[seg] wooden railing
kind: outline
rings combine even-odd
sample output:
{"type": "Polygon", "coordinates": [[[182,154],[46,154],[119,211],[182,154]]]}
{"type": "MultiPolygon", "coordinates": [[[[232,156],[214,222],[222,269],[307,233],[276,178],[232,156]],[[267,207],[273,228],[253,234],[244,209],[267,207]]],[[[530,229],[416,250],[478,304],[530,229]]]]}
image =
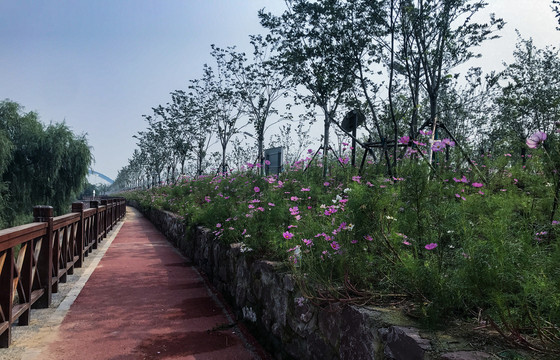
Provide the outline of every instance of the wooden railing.
{"type": "Polygon", "coordinates": [[[42,308],[50,306],[53,293],[58,292],[58,284],[66,282],[67,276],[73,274],[74,269],[82,266],[85,258],[91,253],[119,220],[125,216],[126,204],[124,198],[112,198],[99,201],[78,202],[72,203],[72,212],[58,217],[53,217],[53,208],[49,206],[36,206],[33,210],[34,222],[26,225],[0,230],[0,347],[8,347],[11,340],[11,325],[17,321],[18,325],[29,325],[31,307],[42,308]]]}

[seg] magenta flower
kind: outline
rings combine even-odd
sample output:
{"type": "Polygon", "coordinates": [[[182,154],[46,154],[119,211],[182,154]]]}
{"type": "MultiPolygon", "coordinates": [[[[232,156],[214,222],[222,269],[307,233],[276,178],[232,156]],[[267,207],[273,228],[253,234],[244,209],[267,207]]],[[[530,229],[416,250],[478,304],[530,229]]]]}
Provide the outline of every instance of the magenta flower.
{"type": "Polygon", "coordinates": [[[543,132],[539,131],[537,131],[526,140],[526,143],[528,147],[532,149],[536,149],[537,147],[547,139],[547,134],[543,132]]]}
{"type": "Polygon", "coordinates": [[[410,137],[408,136],[405,136],[401,137],[398,141],[398,143],[403,144],[408,144],[410,141],[410,137]]]}
{"type": "Polygon", "coordinates": [[[259,193],[260,192],[260,188],[258,187],[254,187],[254,191],[255,193],[259,193]]]}
{"type": "Polygon", "coordinates": [[[282,234],[284,238],[284,239],[289,240],[294,236],[294,234],[289,232],[290,231],[287,231],[282,234]]]}
{"type": "Polygon", "coordinates": [[[433,250],[434,249],[438,246],[437,243],[432,243],[425,245],[425,249],[429,250],[433,250]]]}
{"type": "Polygon", "coordinates": [[[340,245],[335,241],[334,241],[330,244],[332,248],[332,249],[336,251],[340,249],[340,245]]]}
{"type": "Polygon", "coordinates": [[[265,162],[265,165],[269,165],[272,163],[268,160],[265,160],[264,164],[265,162]]]}
{"type": "Polygon", "coordinates": [[[434,152],[438,152],[444,150],[445,148],[445,144],[441,141],[435,141],[432,146],[431,148],[434,152]]]}
{"type": "Polygon", "coordinates": [[[443,143],[448,146],[453,147],[455,146],[455,142],[450,139],[446,138],[442,140],[443,143]]]}
{"type": "Polygon", "coordinates": [[[476,188],[480,188],[484,186],[483,185],[482,183],[473,182],[471,185],[476,188]]]}

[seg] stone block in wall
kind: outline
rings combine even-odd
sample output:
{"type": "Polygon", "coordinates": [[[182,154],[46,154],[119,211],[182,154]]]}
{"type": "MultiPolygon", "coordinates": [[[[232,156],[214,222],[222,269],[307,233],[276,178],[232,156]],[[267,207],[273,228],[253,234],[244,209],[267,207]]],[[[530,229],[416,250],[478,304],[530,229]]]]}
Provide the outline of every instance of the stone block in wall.
{"type": "Polygon", "coordinates": [[[291,330],[300,338],[305,338],[317,330],[317,308],[302,296],[294,297],[293,303],[289,310],[291,310],[287,317],[287,323],[291,330]]]}
{"type": "Polygon", "coordinates": [[[378,331],[384,343],[384,354],[387,359],[396,360],[423,360],[424,358],[425,352],[431,350],[431,346],[429,340],[422,338],[417,329],[409,327],[392,326],[388,328],[383,328],[378,331]]]}

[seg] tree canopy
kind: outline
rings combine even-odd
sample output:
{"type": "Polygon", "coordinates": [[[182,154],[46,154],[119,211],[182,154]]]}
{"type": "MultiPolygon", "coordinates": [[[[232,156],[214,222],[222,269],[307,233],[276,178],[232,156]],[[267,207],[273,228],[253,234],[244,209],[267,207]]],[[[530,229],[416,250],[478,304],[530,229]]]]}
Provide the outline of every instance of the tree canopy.
{"type": "Polygon", "coordinates": [[[85,136],[77,136],[63,123],[44,125],[38,120],[38,114],[34,112],[25,112],[22,106],[12,101],[4,100],[0,104],[0,226],[9,226],[21,222],[22,217],[31,215],[33,206],[43,204],[53,206],[56,213],[65,213],[71,201],[73,201],[83,186],[92,160],[92,155],[85,136]]]}

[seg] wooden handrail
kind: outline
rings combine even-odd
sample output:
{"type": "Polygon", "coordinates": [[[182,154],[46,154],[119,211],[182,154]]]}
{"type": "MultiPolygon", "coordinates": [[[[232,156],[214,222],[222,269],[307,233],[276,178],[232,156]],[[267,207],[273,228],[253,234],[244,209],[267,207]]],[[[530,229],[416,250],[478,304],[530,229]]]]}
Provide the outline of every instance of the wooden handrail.
{"type": "Polygon", "coordinates": [[[34,222],[0,231],[0,347],[8,347],[11,340],[11,325],[18,320],[18,325],[28,325],[32,306],[41,308],[51,306],[52,294],[58,292],[58,284],[66,281],[67,275],[71,275],[75,269],[83,266],[84,258],[92,252],[118,221],[124,217],[126,210],[126,202],[123,198],[103,199],[100,206],[98,201],[76,202],[72,204],[72,213],[54,217],[52,206],[36,206],[33,210],[34,222]]]}

